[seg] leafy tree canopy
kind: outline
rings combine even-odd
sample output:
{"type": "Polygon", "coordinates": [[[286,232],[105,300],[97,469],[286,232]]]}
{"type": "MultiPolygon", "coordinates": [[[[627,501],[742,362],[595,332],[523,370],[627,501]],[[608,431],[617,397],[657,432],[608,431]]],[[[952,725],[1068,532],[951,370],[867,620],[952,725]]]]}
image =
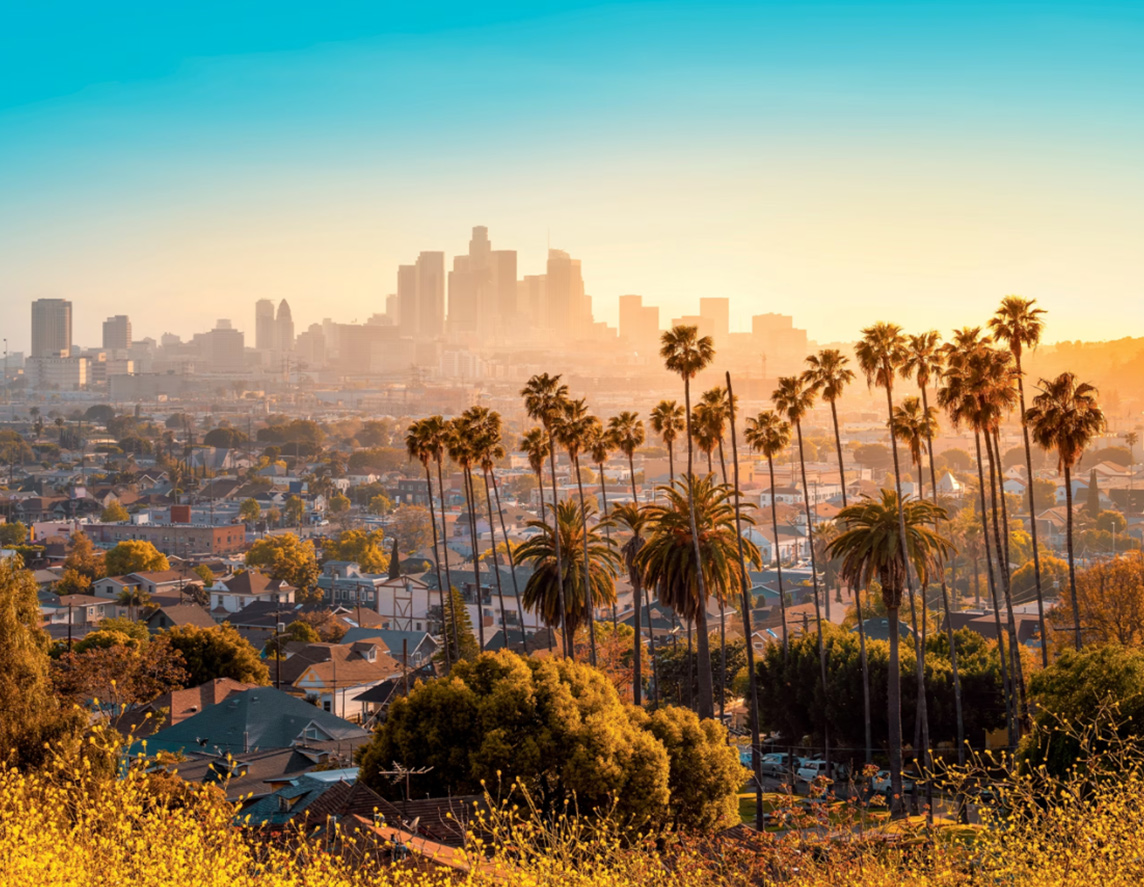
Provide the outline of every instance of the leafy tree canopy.
{"type": "Polygon", "coordinates": [[[220,626],[208,628],[187,625],[173,628],[164,633],[169,638],[171,646],[182,655],[187,676],[186,686],[196,686],[218,678],[230,678],[237,681],[265,685],[269,684],[269,671],[252,645],[241,636],[233,626],[225,623],[220,626]]]}
{"type": "Polygon", "coordinates": [[[156,571],[164,571],[169,569],[168,559],[156,549],[152,543],[142,540],[123,540],[106,553],[105,560],[107,575],[120,576],[135,572],[156,571]]]}

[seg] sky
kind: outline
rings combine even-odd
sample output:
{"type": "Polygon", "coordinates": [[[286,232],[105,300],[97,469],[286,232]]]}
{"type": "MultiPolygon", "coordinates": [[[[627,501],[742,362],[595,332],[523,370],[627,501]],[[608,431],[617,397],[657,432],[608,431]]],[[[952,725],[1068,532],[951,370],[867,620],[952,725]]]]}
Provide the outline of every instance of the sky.
{"type": "Polygon", "coordinates": [[[27,348],[32,298],[71,298],[77,343],[98,345],[102,318],[127,312],[137,337],[203,331],[225,316],[252,338],[255,300],[287,298],[298,329],[323,318],[364,322],[395,288],[396,268],[424,250],[464,253],[473,225],[487,225],[495,248],[518,249],[520,274],[542,273],[549,245],[580,258],[598,319],[616,322],[616,297],[635,292],[661,307],[661,320],[697,310],[699,296],[730,296],[733,328],[748,328],[753,313],[785,312],[820,342],[851,340],[874,319],[943,330],[984,321],[1005,293],[1032,297],[1049,310],[1047,340],[1144,335],[1144,4],[1137,2],[629,3],[249,2],[80,3],[44,0],[0,5],[0,323],[12,351],[27,348]]]}

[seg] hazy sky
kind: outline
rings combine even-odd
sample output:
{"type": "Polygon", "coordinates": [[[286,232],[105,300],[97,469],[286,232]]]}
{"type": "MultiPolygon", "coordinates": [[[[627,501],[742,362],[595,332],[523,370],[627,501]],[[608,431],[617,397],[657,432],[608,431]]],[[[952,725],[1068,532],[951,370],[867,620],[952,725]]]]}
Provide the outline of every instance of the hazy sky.
{"type": "Polygon", "coordinates": [[[637,292],[663,307],[663,317],[696,310],[699,295],[730,295],[733,327],[766,310],[789,313],[818,340],[848,339],[874,318],[944,329],[982,320],[1006,292],[1036,297],[1051,311],[1048,339],[1144,335],[1144,3],[1026,3],[418,3],[38,2],[0,8],[0,323],[14,350],[27,347],[30,299],[56,295],[74,300],[77,342],[98,344],[98,323],[110,313],[130,313],[137,336],[203,330],[225,315],[250,334],[256,298],[288,298],[299,329],[323,316],[363,322],[395,287],[396,266],[425,249],[464,252],[472,225],[487,224],[495,247],[519,249],[521,274],[542,272],[548,242],[581,258],[598,317],[615,322],[617,295],[637,292]]]}

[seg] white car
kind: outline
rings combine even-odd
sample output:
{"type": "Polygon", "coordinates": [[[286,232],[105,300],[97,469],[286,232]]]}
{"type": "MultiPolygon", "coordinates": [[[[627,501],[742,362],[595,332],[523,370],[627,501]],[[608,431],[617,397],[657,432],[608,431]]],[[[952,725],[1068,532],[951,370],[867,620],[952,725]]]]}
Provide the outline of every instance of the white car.
{"type": "Polygon", "coordinates": [[[802,761],[796,772],[798,779],[810,783],[819,778],[829,778],[828,766],[826,760],[816,759],[807,759],[802,761]]]}
{"type": "Polygon", "coordinates": [[[778,779],[785,779],[790,777],[793,768],[798,762],[787,753],[768,753],[763,756],[760,767],[763,776],[778,779]]]}
{"type": "MultiPolygon", "coordinates": [[[[875,792],[888,795],[891,791],[891,775],[889,770],[879,770],[875,775],[872,781],[872,787],[875,792]]],[[[904,793],[913,792],[914,788],[914,782],[903,774],[902,779],[902,790],[904,793]]]]}

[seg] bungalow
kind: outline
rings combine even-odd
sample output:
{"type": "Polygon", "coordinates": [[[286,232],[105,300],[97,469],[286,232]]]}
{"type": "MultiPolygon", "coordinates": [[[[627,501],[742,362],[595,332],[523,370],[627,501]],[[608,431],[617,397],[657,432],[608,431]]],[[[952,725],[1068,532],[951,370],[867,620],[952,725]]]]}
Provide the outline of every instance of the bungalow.
{"type": "Polygon", "coordinates": [[[247,571],[230,577],[219,580],[208,589],[210,596],[212,613],[225,618],[227,614],[236,613],[257,601],[270,601],[278,604],[293,603],[295,591],[294,587],[256,571],[247,571]]]}
{"type": "Polygon", "coordinates": [[[358,699],[363,693],[386,680],[402,676],[402,665],[383,649],[384,645],[376,641],[365,640],[350,644],[313,643],[300,649],[280,664],[281,674],[275,673],[274,680],[289,688],[292,694],[301,696],[325,711],[350,720],[365,721],[373,710],[371,704],[358,699]]]}
{"type": "Polygon", "coordinates": [[[210,615],[201,607],[196,604],[177,604],[159,607],[143,620],[151,634],[156,634],[164,630],[175,627],[192,626],[203,628],[213,628],[217,625],[210,615]]]}

